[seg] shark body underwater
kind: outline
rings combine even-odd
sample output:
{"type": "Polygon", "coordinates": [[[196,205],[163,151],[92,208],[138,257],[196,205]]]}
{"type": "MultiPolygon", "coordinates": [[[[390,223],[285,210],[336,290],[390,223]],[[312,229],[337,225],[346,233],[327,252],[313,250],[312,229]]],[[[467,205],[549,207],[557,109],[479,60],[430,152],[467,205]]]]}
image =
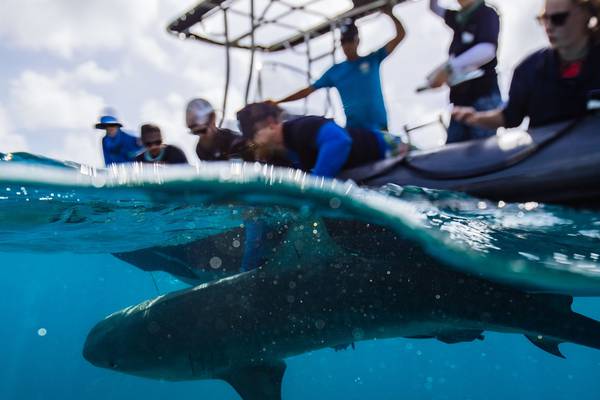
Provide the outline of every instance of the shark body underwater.
{"type": "Polygon", "coordinates": [[[558,347],[560,343],[569,342],[600,350],[600,323],[571,311],[572,297],[561,295],[529,293],[505,284],[497,283],[442,266],[416,246],[398,246],[398,242],[384,238],[393,234],[375,228],[377,232],[361,231],[362,235],[351,225],[336,230],[345,241],[345,248],[331,240],[333,229],[307,240],[307,235],[292,228],[275,257],[261,268],[156,298],[112,314],[96,325],[89,334],[83,350],[84,357],[95,366],[142,377],[172,381],[220,379],[229,383],[244,400],[280,400],[286,358],[325,348],[341,348],[357,341],[392,338],[436,339],[449,344],[483,339],[483,331],[523,334],[536,346],[558,357],[563,357],[558,347]]]}

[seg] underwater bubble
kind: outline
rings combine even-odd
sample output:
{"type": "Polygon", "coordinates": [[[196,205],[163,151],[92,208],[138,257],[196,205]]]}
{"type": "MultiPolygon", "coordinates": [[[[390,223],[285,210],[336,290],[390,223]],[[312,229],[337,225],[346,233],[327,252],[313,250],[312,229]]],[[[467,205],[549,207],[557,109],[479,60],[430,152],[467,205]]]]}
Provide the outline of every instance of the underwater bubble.
{"type": "Polygon", "coordinates": [[[211,268],[216,269],[217,269],[221,268],[222,264],[222,259],[218,257],[212,257],[209,262],[211,268]]]}
{"type": "Polygon", "coordinates": [[[233,240],[232,246],[235,248],[239,248],[241,246],[241,242],[239,240],[235,239],[236,240],[233,240]]]}
{"type": "Polygon", "coordinates": [[[48,331],[44,328],[40,328],[37,332],[37,334],[41,337],[42,337],[46,336],[47,332],[48,331]]]}
{"type": "Polygon", "coordinates": [[[352,334],[353,338],[357,341],[359,341],[363,339],[365,334],[363,330],[359,328],[355,328],[352,332],[352,334]]]}
{"type": "Polygon", "coordinates": [[[478,202],[478,206],[477,204],[478,209],[483,210],[487,209],[487,204],[483,201],[478,202]]]}
{"type": "Polygon", "coordinates": [[[330,198],[329,204],[331,208],[336,209],[340,207],[341,205],[341,201],[339,198],[335,197],[331,199],[330,198]]]}
{"type": "Polygon", "coordinates": [[[315,327],[320,330],[324,328],[325,326],[325,322],[322,320],[319,320],[315,321],[315,327]]]}

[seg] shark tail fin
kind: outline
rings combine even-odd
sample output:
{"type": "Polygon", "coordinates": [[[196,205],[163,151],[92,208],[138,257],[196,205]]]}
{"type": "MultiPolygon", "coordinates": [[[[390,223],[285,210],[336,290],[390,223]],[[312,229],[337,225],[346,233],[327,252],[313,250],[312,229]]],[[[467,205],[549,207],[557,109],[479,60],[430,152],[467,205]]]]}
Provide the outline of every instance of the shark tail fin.
{"type": "Polygon", "coordinates": [[[280,360],[267,363],[238,368],[230,371],[220,377],[231,385],[236,390],[243,400],[281,400],[281,389],[283,376],[285,372],[286,366],[285,362],[280,360]]]}
{"type": "Polygon", "coordinates": [[[569,296],[555,295],[535,295],[545,297],[544,302],[552,306],[559,314],[556,319],[550,322],[551,324],[543,335],[525,335],[537,347],[555,356],[562,358],[566,358],[559,349],[559,345],[563,343],[572,343],[600,350],[600,322],[577,313],[572,310],[573,298],[569,296]]]}
{"type": "Polygon", "coordinates": [[[545,338],[542,336],[533,337],[535,336],[526,336],[528,340],[532,343],[537,347],[551,354],[564,359],[567,358],[560,352],[559,345],[563,342],[550,338],[545,338]]]}

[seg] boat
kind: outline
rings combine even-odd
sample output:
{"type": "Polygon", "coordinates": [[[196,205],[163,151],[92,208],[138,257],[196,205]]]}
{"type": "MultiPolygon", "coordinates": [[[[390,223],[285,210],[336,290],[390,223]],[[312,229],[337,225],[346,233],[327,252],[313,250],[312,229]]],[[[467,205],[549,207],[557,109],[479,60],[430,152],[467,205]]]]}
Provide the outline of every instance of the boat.
{"type": "Polygon", "coordinates": [[[600,204],[600,114],[593,114],[581,119],[567,121],[525,131],[521,130],[511,131],[485,139],[453,144],[429,151],[412,151],[398,157],[384,160],[342,172],[338,179],[350,179],[363,186],[376,187],[391,184],[464,192],[479,198],[508,202],[535,202],[557,204],[598,209],[600,204]]]}

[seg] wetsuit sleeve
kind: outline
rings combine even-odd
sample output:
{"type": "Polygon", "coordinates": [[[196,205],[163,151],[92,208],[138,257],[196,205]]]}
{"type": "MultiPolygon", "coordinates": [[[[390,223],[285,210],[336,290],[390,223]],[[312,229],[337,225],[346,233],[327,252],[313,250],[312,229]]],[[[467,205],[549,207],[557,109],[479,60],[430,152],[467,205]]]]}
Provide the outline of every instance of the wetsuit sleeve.
{"type": "Polygon", "coordinates": [[[332,68],[328,69],[319,79],[312,84],[313,89],[329,88],[334,87],[334,84],[331,78],[332,72],[332,68]]]}
{"type": "Polygon", "coordinates": [[[334,177],[339,173],[346,162],[350,153],[352,145],[352,140],[347,131],[333,122],[329,122],[322,126],[318,133],[317,140],[317,144],[318,154],[316,163],[312,173],[314,175],[328,177],[334,177]]]}
{"type": "Polygon", "coordinates": [[[531,88],[529,86],[530,77],[525,72],[523,64],[515,69],[509,93],[509,99],[503,111],[505,122],[505,127],[512,128],[520,126],[527,114],[527,106],[531,88]]]}
{"type": "Polygon", "coordinates": [[[268,225],[263,221],[257,220],[259,221],[245,221],[245,230],[244,253],[243,251],[241,270],[244,271],[248,271],[260,267],[265,261],[265,251],[268,246],[266,235],[268,225]]]}

